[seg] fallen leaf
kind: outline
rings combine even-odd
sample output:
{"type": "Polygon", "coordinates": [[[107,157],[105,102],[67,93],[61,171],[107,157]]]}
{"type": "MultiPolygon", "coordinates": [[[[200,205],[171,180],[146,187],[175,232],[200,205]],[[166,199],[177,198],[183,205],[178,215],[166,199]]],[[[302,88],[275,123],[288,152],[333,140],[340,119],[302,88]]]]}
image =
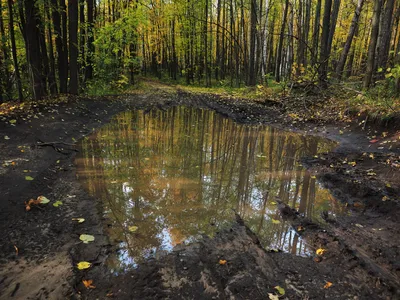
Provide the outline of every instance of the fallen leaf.
{"type": "Polygon", "coordinates": [[[30,181],[34,180],[34,178],[30,176],[25,176],[25,180],[30,181]]]}
{"type": "Polygon", "coordinates": [[[4,136],[5,141],[6,140],[10,140],[11,139],[7,136],[4,136]]]}
{"type": "Polygon", "coordinates": [[[382,201],[386,201],[390,199],[389,198],[388,196],[384,196],[382,199],[382,201]]]}
{"type": "Polygon", "coordinates": [[[330,288],[333,284],[330,282],[326,282],[325,286],[324,284],[324,289],[326,289],[330,288]]]}
{"type": "Polygon", "coordinates": [[[323,255],[326,250],[327,249],[320,248],[316,250],[316,254],[319,255],[323,255]]]}
{"type": "Polygon", "coordinates": [[[312,179],[316,179],[316,176],[314,175],[311,176],[312,179]]]}
{"type": "Polygon", "coordinates": [[[269,293],[268,292],[269,299],[272,300],[279,300],[279,296],[275,294],[269,293]]]}
{"type": "Polygon", "coordinates": [[[272,201],[271,200],[270,204],[274,205],[278,204],[276,202],[272,201]]]}
{"type": "Polygon", "coordinates": [[[10,124],[14,124],[18,121],[14,119],[12,120],[10,120],[9,122],[10,124]]]}
{"type": "Polygon", "coordinates": [[[40,204],[46,204],[50,202],[50,200],[44,196],[40,196],[36,199],[38,200],[40,204]]]}
{"type": "Polygon", "coordinates": [[[110,293],[108,293],[107,292],[106,297],[114,297],[114,295],[111,291],[110,293]]]}
{"type": "Polygon", "coordinates": [[[275,224],[280,224],[281,222],[279,221],[281,220],[271,219],[272,223],[275,224]]]}
{"type": "Polygon", "coordinates": [[[16,256],[18,256],[19,252],[19,250],[17,246],[15,244],[14,247],[16,252],[16,256]]]}
{"type": "Polygon", "coordinates": [[[219,264],[221,265],[225,265],[227,262],[227,260],[219,260],[219,264]]]}
{"type": "Polygon", "coordinates": [[[368,142],[372,143],[376,143],[380,140],[378,139],[373,139],[368,142]]]}
{"type": "Polygon", "coordinates": [[[83,218],[72,218],[73,221],[78,221],[78,223],[82,223],[86,220],[83,218]]]}
{"type": "Polygon", "coordinates": [[[96,288],[93,284],[92,286],[93,280],[82,280],[82,281],[84,285],[87,289],[92,289],[96,288]]]}
{"type": "Polygon", "coordinates": [[[279,286],[275,286],[274,288],[278,291],[281,296],[285,295],[285,290],[283,288],[279,286]]]}
{"type": "Polygon", "coordinates": [[[355,224],[356,227],[363,228],[364,226],[360,224],[355,224]]]}
{"type": "Polygon", "coordinates": [[[359,202],[356,202],[352,205],[355,207],[363,207],[363,204],[359,202]]]}
{"type": "Polygon", "coordinates": [[[138,226],[129,226],[128,228],[130,232],[136,232],[138,230],[138,226]]]}
{"type": "Polygon", "coordinates": [[[302,226],[298,226],[297,229],[297,231],[301,232],[299,231],[303,231],[306,229],[302,226]]]}
{"type": "Polygon", "coordinates": [[[82,270],[90,268],[92,264],[90,262],[84,261],[82,261],[77,264],[77,268],[80,270],[82,270]]]}
{"type": "Polygon", "coordinates": [[[355,167],[357,163],[354,161],[352,162],[348,162],[348,164],[354,167],[354,165],[355,167]]]}
{"type": "Polygon", "coordinates": [[[339,130],[339,134],[342,135],[344,132],[341,130],[339,130]]]}
{"type": "Polygon", "coordinates": [[[61,201],[57,201],[54,203],[53,204],[54,207],[58,207],[62,205],[63,203],[61,201]]]}
{"type": "Polygon", "coordinates": [[[91,235],[83,234],[81,234],[79,238],[82,242],[83,240],[83,243],[88,244],[89,242],[93,242],[95,239],[95,237],[91,235]]]}

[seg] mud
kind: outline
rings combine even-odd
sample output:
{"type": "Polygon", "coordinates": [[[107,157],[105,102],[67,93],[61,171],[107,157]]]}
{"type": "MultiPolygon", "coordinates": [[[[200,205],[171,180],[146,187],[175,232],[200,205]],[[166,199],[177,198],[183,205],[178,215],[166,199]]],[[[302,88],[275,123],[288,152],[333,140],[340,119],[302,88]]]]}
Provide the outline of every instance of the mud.
{"type": "Polygon", "coordinates": [[[99,99],[71,99],[65,103],[36,107],[30,118],[22,113],[6,114],[0,122],[1,153],[0,184],[0,299],[267,299],[272,295],[279,295],[276,285],[285,289],[284,299],[398,299],[400,295],[397,289],[400,283],[399,244],[399,143],[398,134],[393,124],[390,129],[362,126],[356,120],[349,124],[327,124],[323,122],[293,122],[282,110],[281,106],[272,102],[263,103],[205,95],[188,94],[171,88],[151,85],[150,92],[99,99]],[[161,109],[182,104],[213,109],[239,122],[250,123],[267,123],[282,128],[328,137],[340,142],[340,146],[333,152],[315,158],[304,158],[303,163],[317,173],[317,178],[330,189],[335,197],[347,205],[349,212],[346,216],[325,215],[325,224],[315,224],[280,205],[281,212],[309,245],[316,250],[322,248],[326,250],[322,256],[302,257],[262,248],[256,236],[248,229],[239,216],[232,213],[232,227],[218,233],[214,240],[207,237],[195,244],[177,246],[172,253],[150,260],[136,269],[117,276],[111,274],[105,264],[106,257],[117,249],[104,233],[107,222],[103,220],[101,203],[88,195],[76,178],[76,168],[72,162],[77,152],[72,144],[109,120],[116,113],[129,109],[161,109]],[[43,194],[53,202],[26,212],[24,202],[43,194]],[[95,236],[95,243],[81,244],[78,235],[89,232],[95,236]],[[75,265],[82,260],[92,262],[92,267],[82,272],[75,265]],[[93,280],[94,289],[86,289],[81,280],[93,280]],[[371,135],[379,135],[379,142],[370,143],[371,135]],[[81,224],[71,220],[78,217],[86,218],[81,224]],[[57,200],[63,202],[58,208],[51,204],[57,200]],[[51,143],[45,146],[38,146],[38,142],[51,143]],[[323,288],[330,281],[331,287],[323,288]],[[31,181],[25,179],[29,174],[31,181]]]}

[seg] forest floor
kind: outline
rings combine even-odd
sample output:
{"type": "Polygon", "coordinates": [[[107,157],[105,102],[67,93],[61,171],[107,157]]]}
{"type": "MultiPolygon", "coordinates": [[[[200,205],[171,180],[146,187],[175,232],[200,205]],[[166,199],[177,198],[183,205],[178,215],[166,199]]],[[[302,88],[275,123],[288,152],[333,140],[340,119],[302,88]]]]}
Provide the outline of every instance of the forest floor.
{"type": "Polygon", "coordinates": [[[399,299],[400,273],[400,124],[395,118],[390,124],[373,123],[360,114],[347,115],[342,110],[323,104],[329,102],[317,98],[256,101],[194,92],[148,81],[145,88],[121,96],[94,98],[69,98],[46,101],[33,105],[3,105],[0,109],[0,228],[0,299],[260,299],[399,299]],[[170,253],[147,262],[136,269],[117,276],[112,275],[104,263],[109,253],[114,250],[104,231],[101,202],[90,197],[76,178],[76,168],[73,163],[76,152],[74,143],[111,119],[118,112],[130,109],[166,108],[181,104],[212,109],[239,122],[253,124],[265,123],[287,130],[326,137],[338,142],[339,146],[331,153],[303,159],[303,164],[316,171],[318,180],[331,190],[335,197],[346,204],[351,214],[332,219],[328,217],[324,224],[316,224],[295,214],[283,205],[279,205],[283,217],[289,220],[305,241],[316,249],[321,248],[326,251],[314,257],[303,257],[263,249],[254,233],[249,230],[239,216],[233,217],[231,229],[219,232],[214,239],[207,238],[191,245],[178,246],[170,253]],[[45,195],[51,203],[27,210],[24,202],[45,195]],[[89,244],[80,243],[79,235],[86,232],[94,234],[97,240],[89,244]],[[88,261],[93,265],[87,270],[79,270],[76,266],[79,261],[88,261]],[[93,288],[86,288],[82,280],[93,280],[93,288]],[[318,101],[317,109],[310,108],[309,101],[318,101]],[[86,218],[82,224],[72,218],[86,218]],[[337,113],[347,117],[336,118],[337,113]]]}

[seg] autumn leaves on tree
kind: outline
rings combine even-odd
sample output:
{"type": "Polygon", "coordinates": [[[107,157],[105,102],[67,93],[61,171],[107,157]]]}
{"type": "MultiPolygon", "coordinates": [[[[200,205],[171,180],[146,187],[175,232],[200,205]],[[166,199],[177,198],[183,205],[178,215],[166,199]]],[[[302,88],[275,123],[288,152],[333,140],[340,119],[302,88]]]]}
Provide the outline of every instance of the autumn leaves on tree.
{"type": "Polygon", "coordinates": [[[39,99],[50,94],[67,93],[78,94],[99,82],[120,86],[134,83],[136,74],[148,75],[175,80],[183,79],[188,84],[201,84],[208,87],[217,84],[228,84],[234,87],[246,85],[268,84],[268,79],[278,82],[291,82],[299,85],[312,84],[324,87],[333,82],[349,81],[360,82],[360,88],[369,89],[378,80],[386,80],[393,91],[400,92],[400,8],[398,0],[356,0],[352,1],[330,0],[221,0],[181,1],[146,0],[141,2],[129,0],[0,0],[0,101],[29,98],[39,99]]]}

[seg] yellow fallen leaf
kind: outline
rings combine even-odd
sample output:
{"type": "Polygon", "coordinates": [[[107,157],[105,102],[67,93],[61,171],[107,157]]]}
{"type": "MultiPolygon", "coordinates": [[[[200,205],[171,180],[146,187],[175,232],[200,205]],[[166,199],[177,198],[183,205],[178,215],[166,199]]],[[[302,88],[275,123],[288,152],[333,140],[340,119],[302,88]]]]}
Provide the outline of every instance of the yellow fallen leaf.
{"type": "Polygon", "coordinates": [[[129,226],[128,228],[130,232],[136,232],[138,230],[138,226],[129,226]]]}
{"type": "Polygon", "coordinates": [[[326,282],[325,286],[324,284],[324,289],[326,289],[330,288],[333,284],[330,282],[326,282]]]}
{"type": "Polygon", "coordinates": [[[221,265],[225,265],[227,262],[227,260],[219,260],[219,264],[221,265]]]}
{"type": "Polygon", "coordinates": [[[283,288],[279,286],[275,286],[274,288],[278,291],[281,296],[285,295],[285,290],[283,288]]]}
{"type": "Polygon", "coordinates": [[[272,300],[279,300],[279,296],[275,294],[269,293],[268,292],[269,299],[272,300]]]}
{"type": "Polygon", "coordinates": [[[322,248],[320,248],[316,250],[316,254],[319,255],[323,255],[326,250],[322,248]]]}
{"type": "Polygon", "coordinates": [[[90,262],[84,261],[82,261],[77,264],[77,268],[80,270],[82,270],[90,268],[92,264],[90,262]]]}
{"type": "Polygon", "coordinates": [[[84,285],[87,289],[92,289],[96,288],[93,284],[92,286],[93,280],[82,280],[82,281],[84,285]]]}
{"type": "Polygon", "coordinates": [[[279,221],[281,220],[271,219],[272,223],[275,224],[280,224],[281,222],[279,221]]]}
{"type": "Polygon", "coordinates": [[[95,239],[95,237],[91,235],[83,234],[80,235],[80,240],[84,242],[82,243],[88,244],[89,242],[93,242],[95,239]]]}
{"type": "Polygon", "coordinates": [[[299,231],[303,231],[306,229],[302,226],[298,226],[297,229],[297,231],[301,232],[299,231]]]}
{"type": "Polygon", "coordinates": [[[86,220],[83,218],[72,218],[73,221],[77,221],[78,223],[82,223],[86,220]]]}

